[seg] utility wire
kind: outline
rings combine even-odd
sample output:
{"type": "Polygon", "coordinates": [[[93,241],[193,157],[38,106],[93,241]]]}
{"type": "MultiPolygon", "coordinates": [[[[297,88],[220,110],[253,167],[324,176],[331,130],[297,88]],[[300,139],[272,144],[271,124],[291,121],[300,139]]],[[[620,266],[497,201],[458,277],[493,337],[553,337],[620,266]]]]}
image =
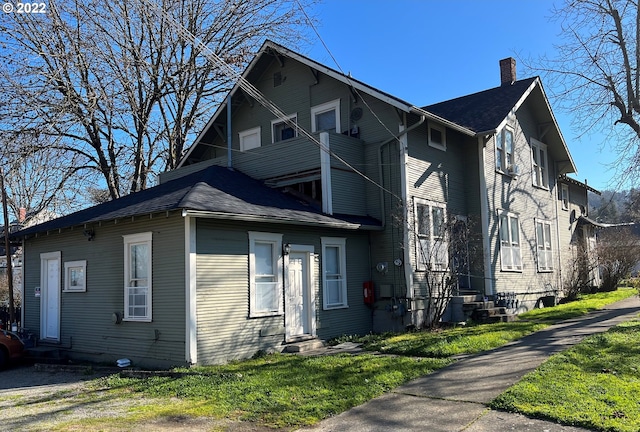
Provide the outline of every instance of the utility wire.
{"type": "Polygon", "coordinates": [[[399,199],[393,192],[385,188],[329,149],[304,128],[300,126],[290,118],[272,102],[265,97],[260,91],[223,60],[203,42],[180,24],[164,10],[159,6],[150,0],[141,0],[139,1],[149,6],[158,15],[167,21],[167,23],[175,28],[178,34],[190,42],[198,49],[205,58],[221,69],[224,75],[236,80],[239,87],[279,119],[315,144],[322,150],[326,152],[332,157],[341,162],[355,173],[382,190],[399,199]]]}

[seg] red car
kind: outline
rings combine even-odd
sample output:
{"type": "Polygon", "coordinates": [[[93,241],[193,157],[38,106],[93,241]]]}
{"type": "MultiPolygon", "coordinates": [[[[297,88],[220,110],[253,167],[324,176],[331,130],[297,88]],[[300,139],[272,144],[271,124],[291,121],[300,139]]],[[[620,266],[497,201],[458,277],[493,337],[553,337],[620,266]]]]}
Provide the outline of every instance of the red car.
{"type": "Polygon", "coordinates": [[[20,359],[24,354],[24,343],[18,335],[12,332],[5,330],[0,330],[0,369],[4,368],[12,361],[20,359]]]}

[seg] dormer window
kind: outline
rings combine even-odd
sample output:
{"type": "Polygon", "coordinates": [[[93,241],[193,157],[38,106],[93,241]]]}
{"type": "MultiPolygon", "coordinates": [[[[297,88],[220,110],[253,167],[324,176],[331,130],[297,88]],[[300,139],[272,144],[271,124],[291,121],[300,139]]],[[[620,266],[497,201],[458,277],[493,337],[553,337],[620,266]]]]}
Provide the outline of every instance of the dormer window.
{"type": "Polygon", "coordinates": [[[293,138],[298,136],[297,130],[290,123],[297,125],[297,114],[293,114],[286,117],[288,122],[278,119],[271,121],[272,137],[272,143],[283,141],[288,139],[293,138]]]}
{"type": "Polygon", "coordinates": [[[513,154],[513,141],[514,137],[512,129],[504,128],[497,134],[495,143],[496,151],[496,170],[505,173],[515,170],[513,154]]]}
{"type": "Polygon", "coordinates": [[[445,128],[439,125],[429,124],[428,130],[429,136],[429,146],[446,152],[446,137],[445,128]]]}

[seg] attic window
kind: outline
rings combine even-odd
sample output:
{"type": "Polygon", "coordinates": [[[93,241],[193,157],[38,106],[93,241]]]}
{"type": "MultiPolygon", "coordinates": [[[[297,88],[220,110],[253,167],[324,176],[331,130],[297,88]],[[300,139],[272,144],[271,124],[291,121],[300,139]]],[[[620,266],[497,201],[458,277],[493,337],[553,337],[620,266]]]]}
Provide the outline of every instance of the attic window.
{"type": "Polygon", "coordinates": [[[340,132],[340,98],[311,108],[312,132],[329,131],[340,132]]]}
{"type": "Polygon", "coordinates": [[[445,128],[439,125],[430,124],[428,128],[429,140],[429,146],[446,152],[446,137],[445,128]]]}

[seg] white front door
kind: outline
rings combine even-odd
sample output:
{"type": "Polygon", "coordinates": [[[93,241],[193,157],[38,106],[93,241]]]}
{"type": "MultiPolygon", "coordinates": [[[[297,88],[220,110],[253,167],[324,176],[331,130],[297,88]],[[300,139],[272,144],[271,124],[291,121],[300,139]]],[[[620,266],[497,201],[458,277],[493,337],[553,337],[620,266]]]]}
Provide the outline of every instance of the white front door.
{"type": "Polygon", "coordinates": [[[39,338],[60,341],[60,282],[61,260],[59,252],[41,254],[41,334],[39,338]]]}
{"type": "Polygon", "coordinates": [[[311,336],[315,336],[315,326],[313,320],[314,315],[315,317],[313,296],[311,288],[312,284],[312,274],[311,263],[312,251],[305,250],[299,245],[296,251],[292,245],[292,251],[288,257],[286,293],[286,309],[285,318],[286,336],[287,340],[306,335],[311,336]]]}

